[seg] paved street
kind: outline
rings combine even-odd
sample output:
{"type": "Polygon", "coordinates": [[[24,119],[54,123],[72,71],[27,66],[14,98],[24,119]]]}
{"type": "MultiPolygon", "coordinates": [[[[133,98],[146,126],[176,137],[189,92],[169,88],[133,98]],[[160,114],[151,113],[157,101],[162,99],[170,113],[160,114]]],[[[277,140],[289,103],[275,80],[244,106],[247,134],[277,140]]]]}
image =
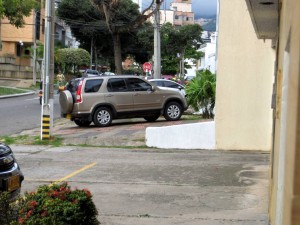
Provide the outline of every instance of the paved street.
{"type": "MultiPolygon", "coordinates": [[[[39,104],[39,100],[37,94],[31,94],[31,95],[9,98],[0,98],[0,121],[1,127],[0,132],[0,136],[6,136],[18,133],[24,130],[31,129],[36,127],[40,127],[41,123],[41,105],[39,104]]],[[[54,118],[56,119],[60,117],[60,110],[58,102],[58,95],[55,95],[54,106],[54,118]]]]}
{"type": "MultiPolygon", "coordinates": [[[[175,122],[167,122],[161,119],[156,123],[148,123],[142,120],[125,120],[117,121],[109,128],[99,128],[92,126],[88,128],[79,128],[72,122],[65,120],[58,120],[54,127],[54,134],[63,138],[66,145],[60,147],[12,145],[14,151],[24,173],[23,191],[33,191],[38,185],[47,184],[59,180],[65,180],[74,188],[88,188],[92,192],[94,201],[100,213],[99,218],[103,225],[172,225],[176,224],[191,225],[268,225],[268,188],[269,166],[269,154],[261,152],[244,152],[205,150],[156,149],[141,147],[145,145],[144,135],[146,127],[201,122],[201,121],[182,120],[175,122]],[[87,147],[94,145],[99,147],[87,147]]],[[[21,132],[20,134],[37,135],[39,129],[21,132]]]]}

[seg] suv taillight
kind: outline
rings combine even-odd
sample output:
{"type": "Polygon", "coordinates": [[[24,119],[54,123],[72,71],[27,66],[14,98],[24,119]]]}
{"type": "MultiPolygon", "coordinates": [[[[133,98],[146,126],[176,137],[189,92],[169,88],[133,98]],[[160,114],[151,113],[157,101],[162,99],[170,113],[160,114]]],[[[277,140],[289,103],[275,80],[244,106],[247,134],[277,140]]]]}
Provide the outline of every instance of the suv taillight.
{"type": "Polygon", "coordinates": [[[82,101],[82,83],[84,82],[80,81],[77,88],[76,95],[76,103],[81,103],[82,101]]]}

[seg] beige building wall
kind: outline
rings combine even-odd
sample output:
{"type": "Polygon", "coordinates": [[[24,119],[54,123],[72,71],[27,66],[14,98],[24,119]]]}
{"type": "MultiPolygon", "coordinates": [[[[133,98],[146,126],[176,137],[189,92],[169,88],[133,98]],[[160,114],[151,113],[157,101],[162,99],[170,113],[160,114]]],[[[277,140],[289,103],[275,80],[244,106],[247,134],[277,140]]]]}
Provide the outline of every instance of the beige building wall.
{"type": "Polygon", "coordinates": [[[280,23],[277,65],[277,95],[275,127],[275,137],[272,167],[273,175],[271,178],[270,218],[271,225],[283,224],[284,225],[296,225],[300,224],[300,97],[300,22],[300,0],[281,0],[282,5],[280,13],[280,23]]]}
{"type": "Polygon", "coordinates": [[[216,105],[216,115],[215,119],[216,127],[216,145],[217,149],[230,150],[259,150],[270,151],[272,143],[272,111],[271,106],[272,88],[274,80],[274,68],[275,58],[275,50],[271,48],[271,41],[267,40],[258,40],[251,22],[250,14],[247,11],[246,1],[232,0],[230,1],[220,1],[219,30],[217,65],[217,82],[216,105]]]}

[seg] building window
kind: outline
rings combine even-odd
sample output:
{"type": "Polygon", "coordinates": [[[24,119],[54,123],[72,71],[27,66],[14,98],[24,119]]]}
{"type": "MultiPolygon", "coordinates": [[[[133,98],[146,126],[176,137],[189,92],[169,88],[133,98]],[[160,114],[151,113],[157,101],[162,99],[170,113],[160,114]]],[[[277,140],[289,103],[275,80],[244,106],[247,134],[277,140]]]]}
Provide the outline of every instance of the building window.
{"type": "Polygon", "coordinates": [[[41,27],[40,20],[41,17],[40,16],[40,11],[36,11],[35,26],[35,31],[36,39],[39,40],[40,38],[40,25],[41,27]]]}
{"type": "Polygon", "coordinates": [[[29,56],[30,54],[30,50],[29,49],[25,49],[24,51],[24,55],[29,56]]]}
{"type": "Polygon", "coordinates": [[[59,32],[55,32],[55,40],[58,41],[60,40],[60,36],[59,32]]]}
{"type": "Polygon", "coordinates": [[[175,20],[178,20],[179,18],[179,16],[177,15],[175,15],[175,20]]]}
{"type": "Polygon", "coordinates": [[[17,52],[16,53],[18,54],[16,54],[19,58],[21,56],[22,52],[22,47],[20,43],[17,43],[17,49],[16,47],[17,52]]]}

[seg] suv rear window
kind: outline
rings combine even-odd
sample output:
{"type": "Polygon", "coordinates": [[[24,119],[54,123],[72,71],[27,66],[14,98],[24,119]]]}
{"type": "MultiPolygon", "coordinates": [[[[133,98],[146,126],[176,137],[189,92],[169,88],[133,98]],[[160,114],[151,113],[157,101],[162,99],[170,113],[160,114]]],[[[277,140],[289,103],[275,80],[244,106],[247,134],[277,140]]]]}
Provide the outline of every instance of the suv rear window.
{"type": "Polygon", "coordinates": [[[80,81],[80,79],[74,79],[70,80],[66,86],[66,89],[72,93],[76,92],[77,90],[78,85],[80,81]]]}
{"type": "Polygon", "coordinates": [[[103,82],[103,79],[94,79],[92,80],[87,80],[85,86],[84,92],[87,93],[89,93],[98,92],[103,82]]]}

